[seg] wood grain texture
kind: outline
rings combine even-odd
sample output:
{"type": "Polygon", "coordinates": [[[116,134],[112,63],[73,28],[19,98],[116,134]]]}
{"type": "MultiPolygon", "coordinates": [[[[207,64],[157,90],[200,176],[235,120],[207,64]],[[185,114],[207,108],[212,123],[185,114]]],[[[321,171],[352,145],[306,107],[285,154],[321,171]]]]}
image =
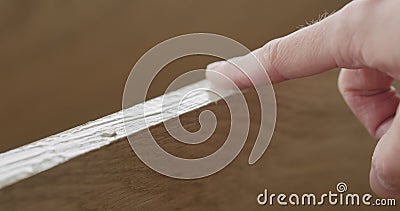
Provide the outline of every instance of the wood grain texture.
{"type": "MultiPolygon", "coordinates": [[[[257,206],[256,197],[266,188],[273,193],[325,193],[330,190],[335,190],[337,183],[342,181],[347,183],[350,192],[359,193],[371,193],[368,182],[369,165],[374,142],[346,107],[337,91],[335,80],[337,76],[337,72],[331,72],[316,77],[285,83],[276,87],[278,106],[278,115],[277,126],[272,142],[265,155],[253,166],[247,165],[248,157],[255,138],[257,125],[257,106],[252,91],[246,94],[253,118],[249,140],[236,160],[226,168],[217,174],[198,180],[177,180],[160,175],[143,164],[132,151],[126,138],[120,139],[106,146],[75,158],[61,165],[0,190],[0,210],[22,210],[27,208],[35,210],[79,210],[102,209],[143,210],[169,210],[173,209],[194,210],[292,210],[379,210],[384,207],[354,207],[350,206],[322,207],[299,206],[301,207],[257,206]]],[[[151,128],[152,133],[156,136],[160,145],[166,150],[179,156],[191,158],[211,153],[219,147],[225,136],[229,123],[225,106],[222,101],[182,115],[180,120],[191,130],[198,128],[197,116],[204,108],[213,111],[217,114],[218,121],[217,132],[203,145],[195,147],[184,145],[172,139],[166,132],[162,125],[157,125],[151,128]]],[[[385,207],[384,210],[396,210],[396,207],[385,207]]]]}
{"type": "MultiPolygon", "coordinates": [[[[133,64],[147,50],[157,43],[174,36],[194,32],[211,32],[225,35],[241,42],[251,49],[255,49],[269,40],[286,34],[325,11],[337,10],[350,1],[292,0],[250,2],[245,1],[178,1],[43,1],[30,2],[24,1],[0,1],[0,57],[1,77],[0,89],[2,100],[0,104],[1,132],[0,152],[3,152],[57,132],[99,117],[119,109],[124,82],[133,64]]],[[[132,151],[126,139],[119,139],[97,150],[84,154],[55,167],[0,190],[0,210],[81,210],[108,209],[149,210],[154,209],[217,210],[382,210],[378,207],[261,207],[256,204],[256,196],[266,188],[272,192],[298,193],[309,192],[324,192],[335,189],[336,182],[345,181],[352,192],[371,193],[368,182],[370,160],[375,142],[353,116],[337,92],[336,83],[337,74],[333,72],[306,79],[287,82],[276,87],[278,106],[277,128],[270,146],[264,156],[253,167],[246,164],[252,144],[251,140],[236,160],[224,170],[215,175],[200,180],[186,181],[172,179],[159,175],[142,164],[132,151]]],[[[216,144],[203,148],[186,148],[178,144],[165,133],[161,126],[157,125],[151,130],[157,135],[165,148],[182,156],[195,157],[210,153],[220,145],[218,137],[225,133],[220,130],[213,139],[216,144]]],[[[158,87],[166,86],[175,76],[172,72],[178,75],[190,69],[203,68],[209,61],[186,60],[176,65],[170,65],[157,83],[158,87]]],[[[197,111],[188,114],[182,119],[189,128],[195,130],[197,126],[197,111]]],[[[223,114],[220,102],[215,108],[218,114],[223,114]]],[[[113,131],[109,130],[106,139],[112,140],[113,131]]],[[[163,90],[155,89],[153,94],[157,95],[163,90]]],[[[398,210],[388,207],[384,210],[398,210]]]]}
{"type": "MultiPolygon", "coordinates": [[[[209,32],[223,35],[239,41],[250,49],[258,48],[268,40],[284,35],[294,30],[300,25],[315,18],[325,11],[329,12],[338,9],[350,0],[338,1],[304,0],[300,1],[286,0],[269,0],[250,3],[246,0],[233,0],[174,1],[144,0],[140,1],[78,0],[38,0],[34,2],[26,1],[0,1],[0,70],[0,120],[1,135],[0,152],[4,152],[52,135],[120,110],[122,94],[127,76],[135,63],[145,52],[158,43],[178,35],[197,32],[209,32]]],[[[156,80],[149,93],[151,98],[161,95],[168,84],[179,75],[191,70],[203,68],[217,58],[203,59],[184,58],[182,62],[177,61],[166,67],[160,74],[160,80],[156,80]]]]}
{"type": "MultiPolygon", "coordinates": [[[[188,92],[200,88],[212,88],[210,82],[203,80],[151,100],[138,104],[127,109],[125,118],[122,111],[121,111],[66,131],[13,150],[0,154],[0,188],[1,188],[51,168],[78,156],[107,145],[130,134],[126,134],[124,121],[129,122],[127,131],[133,133],[175,117],[179,114],[170,111],[180,106],[180,112],[185,113],[219,100],[217,96],[211,96],[204,92],[184,97],[188,92]],[[162,109],[164,113],[160,113],[162,109]]],[[[230,95],[233,91],[221,90],[222,97],[230,95]]]]}

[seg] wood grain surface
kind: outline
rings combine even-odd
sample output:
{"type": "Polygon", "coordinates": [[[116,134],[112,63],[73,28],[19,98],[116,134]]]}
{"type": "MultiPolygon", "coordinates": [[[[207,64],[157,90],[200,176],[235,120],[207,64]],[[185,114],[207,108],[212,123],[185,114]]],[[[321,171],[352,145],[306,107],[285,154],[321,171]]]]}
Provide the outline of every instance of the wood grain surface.
{"type": "MultiPolygon", "coordinates": [[[[139,131],[158,124],[178,116],[181,113],[186,113],[215,102],[221,98],[205,92],[199,92],[195,94],[188,95],[188,92],[200,89],[217,90],[208,80],[202,80],[153,99],[135,105],[118,112],[60,133],[9,151],[4,153],[0,153],[0,188],[7,186],[63,163],[71,159],[107,145],[119,139],[126,137],[139,131]],[[177,112],[176,108],[180,108],[179,113],[177,112]]],[[[226,96],[233,94],[233,90],[218,90],[221,97],[226,96]]]]}
{"type": "MultiPolygon", "coordinates": [[[[277,126],[272,142],[265,155],[255,165],[249,166],[247,161],[256,133],[258,111],[253,93],[249,92],[246,96],[251,107],[252,131],[244,149],[233,163],[219,173],[202,179],[189,181],[172,179],[158,174],[146,166],[135,156],[126,139],[121,139],[107,146],[76,158],[49,170],[0,190],[0,210],[40,209],[59,209],[63,210],[74,209],[124,209],[137,210],[172,209],[195,210],[253,210],[257,209],[290,210],[379,210],[379,207],[354,207],[350,206],[322,207],[283,207],[275,205],[271,207],[258,205],[255,198],[266,188],[273,193],[325,193],[331,190],[334,191],[338,182],[346,182],[351,193],[372,193],[367,182],[374,141],[351,114],[340,97],[336,87],[337,72],[333,71],[322,75],[279,85],[276,88],[278,103],[278,113],[277,126]],[[319,100],[312,101],[308,100],[303,96],[309,96],[319,100]]],[[[215,112],[219,118],[217,132],[206,143],[196,147],[184,145],[176,141],[168,135],[161,124],[150,129],[163,148],[177,155],[190,158],[203,156],[216,150],[225,137],[228,126],[226,107],[222,101],[204,108],[215,112]]],[[[190,131],[198,128],[197,118],[201,109],[186,114],[180,118],[190,131]]],[[[395,210],[396,207],[384,207],[389,210],[395,210]]]]}
{"type": "MultiPolygon", "coordinates": [[[[4,152],[120,110],[124,83],[132,66],[144,52],[159,42],[177,35],[194,32],[210,32],[225,35],[239,41],[251,49],[261,46],[268,40],[296,30],[298,26],[317,17],[323,12],[337,10],[349,1],[294,0],[268,1],[184,1],[70,1],[42,1],[33,2],[23,1],[0,1],[0,93],[3,98],[0,102],[1,134],[0,151],[4,152]]],[[[371,193],[368,182],[370,162],[375,142],[347,108],[337,90],[337,70],[317,76],[276,85],[276,93],[278,105],[277,126],[272,142],[265,155],[253,167],[247,164],[254,137],[250,137],[244,149],[233,163],[219,173],[203,179],[186,181],[172,179],[161,175],[148,168],[135,156],[126,139],[120,139],[109,145],[80,156],[60,165],[0,190],[0,210],[82,210],[105,209],[138,210],[303,210],[398,210],[394,207],[301,207],[257,206],[256,197],[266,188],[273,193],[323,193],[335,189],[338,182],[346,182],[350,192],[371,193]]],[[[225,126],[221,120],[218,133],[202,147],[189,149],[175,142],[160,125],[152,128],[153,134],[160,138],[160,143],[168,150],[182,156],[195,157],[210,153],[220,145],[225,133],[225,126]]],[[[214,59],[189,59],[169,65],[152,88],[151,97],[158,96],[174,77],[189,70],[201,68],[214,59]]],[[[197,111],[186,114],[182,119],[189,128],[195,130],[197,126],[197,111]]],[[[223,118],[224,103],[208,106],[223,118]]]]}
{"type": "MultiPolygon", "coordinates": [[[[75,0],[66,1],[60,0],[38,0],[34,2],[33,1],[0,1],[0,96],[0,130],[1,134],[0,153],[63,131],[121,110],[122,93],[127,76],[135,63],[145,52],[158,43],[178,35],[196,32],[209,32],[224,35],[239,41],[250,49],[255,49],[269,40],[296,30],[301,25],[316,18],[323,12],[337,10],[349,1],[293,0],[263,0],[250,3],[246,0],[239,0],[167,1],[149,0],[127,1],[89,0],[85,1],[75,0]]],[[[150,98],[160,95],[172,79],[187,71],[204,67],[216,58],[185,58],[180,62],[172,63],[163,70],[150,91],[150,98]]]]}

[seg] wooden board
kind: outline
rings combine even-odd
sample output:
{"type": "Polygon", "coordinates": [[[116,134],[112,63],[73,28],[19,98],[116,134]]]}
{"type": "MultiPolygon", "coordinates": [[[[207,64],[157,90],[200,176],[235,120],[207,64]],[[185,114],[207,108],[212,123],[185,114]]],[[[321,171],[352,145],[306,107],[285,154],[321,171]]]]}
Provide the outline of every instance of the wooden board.
{"type": "MultiPolygon", "coordinates": [[[[256,100],[254,93],[250,91],[246,95],[253,118],[250,137],[243,150],[232,164],[217,174],[199,180],[177,180],[160,175],[143,164],[135,155],[125,137],[120,137],[110,144],[85,153],[62,164],[4,188],[0,190],[0,210],[45,209],[59,209],[63,210],[78,209],[116,209],[147,210],[162,209],[207,210],[211,209],[226,210],[239,210],[266,209],[281,210],[289,208],[299,210],[336,210],[340,208],[346,210],[377,210],[377,207],[307,207],[258,206],[255,198],[266,188],[273,193],[303,193],[308,192],[323,193],[335,190],[337,182],[346,182],[350,192],[363,193],[372,193],[368,184],[369,165],[374,143],[363,128],[351,114],[337,92],[335,80],[338,72],[331,72],[319,76],[287,83],[277,86],[278,112],[277,126],[272,142],[265,155],[254,166],[247,165],[248,157],[254,141],[258,124],[256,100]],[[309,101],[310,97],[320,100],[309,101]],[[330,93],[330,97],[326,98],[326,93],[330,93]]],[[[211,153],[220,146],[228,126],[226,107],[222,101],[191,111],[180,117],[184,126],[191,130],[198,128],[197,117],[202,110],[207,109],[214,111],[219,119],[217,131],[210,140],[200,146],[186,146],[173,140],[166,132],[161,123],[150,128],[158,143],[166,150],[183,157],[193,158],[211,153]]],[[[140,137],[140,131],[136,134],[140,137]]]]}
{"type": "MultiPolygon", "coordinates": [[[[59,210],[118,209],[123,208],[132,210],[167,209],[206,210],[210,209],[231,210],[237,209],[288,210],[381,210],[376,207],[261,207],[256,204],[256,196],[266,188],[273,192],[324,192],[335,189],[335,185],[341,181],[346,182],[352,192],[371,193],[368,182],[370,160],[375,142],[353,116],[341,98],[336,88],[337,72],[332,72],[310,78],[288,82],[276,86],[278,105],[277,128],[270,146],[264,156],[253,167],[247,164],[253,137],[239,156],[230,166],[213,176],[198,180],[188,181],[170,179],[152,171],[136,158],[121,130],[105,125],[97,130],[95,142],[80,140],[72,143],[66,141],[71,147],[67,157],[56,156],[64,151],[39,146],[40,152],[46,152],[43,157],[27,154],[24,161],[13,153],[24,152],[25,147],[15,149],[5,160],[0,158],[0,179],[3,187],[0,191],[0,210],[59,210]],[[5,162],[12,163],[13,159],[27,168],[4,168],[5,162]],[[42,163],[39,168],[30,166],[30,161],[42,163]]],[[[172,2],[150,1],[39,1],[32,3],[13,1],[0,1],[0,40],[1,92],[1,132],[0,153],[9,150],[120,109],[121,95],[126,78],[132,66],[143,53],[157,43],[177,35],[194,32],[210,32],[225,35],[241,42],[251,49],[257,48],[270,39],[287,34],[326,11],[337,10],[350,1],[292,0],[247,2],[249,1],[189,1],[184,4],[179,1],[172,2]]],[[[182,156],[199,156],[210,153],[220,145],[219,136],[224,137],[224,132],[220,130],[213,139],[217,143],[198,148],[186,148],[172,140],[158,124],[152,130],[166,149],[182,156]]],[[[152,92],[152,97],[160,94],[169,81],[188,70],[202,68],[211,60],[188,60],[168,66],[152,92]]],[[[182,119],[189,129],[197,129],[197,111],[188,112],[182,119]]],[[[223,104],[210,105],[219,114],[223,115],[223,104]]],[[[118,114],[101,120],[111,120],[118,125],[118,114]]],[[[92,122],[77,128],[86,128],[96,125],[92,122]]]]}
{"type": "MultiPolygon", "coordinates": [[[[189,91],[201,88],[212,89],[212,84],[205,80],[203,80],[151,100],[138,104],[126,109],[125,114],[121,111],[71,129],[10,151],[0,154],[0,188],[14,183],[20,180],[44,171],[78,156],[102,147],[151,126],[156,125],[166,120],[171,119],[177,116],[176,112],[170,112],[182,104],[180,113],[184,113],[189,112],[217,101],[219,98],[213,95],[209,95],[205,92],[201,92],[195,95],[189,95],[189,97],[184,97],[189,91]],[[124,125],[124,121],[130,123],[124,125]],[[126,135],[126,131],[131,132],[126,135]],[[161,113],[161,109],[165,112],[161,113]],[[142,114],[146,111],[145,115],[142,114]]],[[[233,92],[228,90],[220,90],[221,96],[229,96],[233,92]]]]}
{"type": "MultiPolygon", "coordinates": [[[[35,2],[17,1],[0,1],[0,70],[0,120],[0,129],[1,133],[0,152],[4,152],[66,130],[120,110],[124,84],[131,69],[138,59],[150,48],[167,39],[187,33],[206,32],[220,34],[234,39],[242,43],[250,49],[258,48],[269,40],[296,30],[298,26],[317,17],[325,11],[337,10],[351,0],[338,1],[304,0],[300,1],[286,0],[269,0],[250,3],[246,0],[227,0],[217,1],[213,0],[193,1],[161,1],[155,0],[131,1],[88,0],[86,1],[40,0],[35,2]]],[[[181,62],[177,61],[165,67],[155,85],[150,90],[149,95],[153,98],[161,94],[169,83],[178,76],[190,70],[203,68],[217,58],[183,58],[181,62]]]]}

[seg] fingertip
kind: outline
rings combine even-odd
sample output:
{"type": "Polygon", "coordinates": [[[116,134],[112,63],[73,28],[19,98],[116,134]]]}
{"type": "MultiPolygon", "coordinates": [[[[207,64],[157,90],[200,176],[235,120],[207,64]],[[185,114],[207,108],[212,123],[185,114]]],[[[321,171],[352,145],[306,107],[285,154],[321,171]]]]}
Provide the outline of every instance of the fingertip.
{"type": "Polygon", "coordinates": [[[223,68],[219,68],[219,66],[222,66],[224,62],[225,61],[217,61],[219,62],[215,62],[208,65],[207,66],[205,76],[206,74],[206,79],[210,81],[215,85],[221,88],[229,89],[233,88],[233,86],[232,81],[230,84],[229,81],[227,79],[229,78],[227,74],[225,73],[223,68]]]}
{"type": "Polygon", "coordinates": [[[370,173],[370,184],[371,188],[375,193],[381,197],[386,198],[400,198],[400,188],[399,184],[395,184],[390,182],[388,182],[387,177],[385,180],[378,171],[373,167],[372,166],[370,173]]]}
{"type": "Polygon", "coordinates": [[[376,147],[372,160],[372,164],[370,174],[370,184],[373,191],[382,197],[389,198],[400,198],[400,167],[398,164],[398,154],[393,151],[393,147],[390,146],[390,141],[391,143],[393,137],[389,134],[387,134],[381,138],[376,147]]]}
{"type": "Polygon", "coordinates": [[[222,65],[225,61],[218,61],[211,63],[207,65],[207,70],[213,70],[214,69],[215,70],[218,66],[222,65]]]}
{"type": "Polygon", "coordinates": [[[229,62],[225,61],[220,61],[209,64],[206,69],[206,78],[210,81],[215,85],[222,88],[231,89],[236,88],[236,86],[240,89],[248,88],[251,84],[251,83],[244,73],[237,67],[233,64],[229,62]]]}

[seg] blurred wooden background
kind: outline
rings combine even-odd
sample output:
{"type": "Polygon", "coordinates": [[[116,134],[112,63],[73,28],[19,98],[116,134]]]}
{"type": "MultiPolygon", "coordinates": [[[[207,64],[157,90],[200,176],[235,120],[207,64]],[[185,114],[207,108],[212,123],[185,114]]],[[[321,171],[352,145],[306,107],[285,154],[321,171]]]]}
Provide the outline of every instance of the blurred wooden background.
{"type": "MultiPolygon", "coordinates": [[[[142,54],[156,44],[174,36],[194,32],[210,32],[224,35],[239,41],[251,49],[257,48],[269,40],[294,31],[306,22],[317,18],[319,14],[339,9],[349,1],[293,0],[271,1],[57,1],[0,1],[0,103],[1,133],[0,152],[8,150],[114,112],[121,109],[122,94],[125,81],[132,67],[142,54]]],[[[368,182],[370,160],[375,143],[346,106],[337,90],[337,70],[320,75],[276,85],[278,109],[277,127],[271,145],[266,154],[255,167],[247,166],[245,156],[241,157],[221,173],[203,180],[180,183],[161,176],[144,168],[150,177],[160,182],[166,181],[168,185],[154,187],[146,182],[144,186],[132,186],[127,189],[119,183],[120,178],[111,178],[112,172],[104,179],[111,180],[110,187],[127,194],[139,189],[144,193],[163,191],[177,195],[160,195],[161,202],[169,208],[194,208],[198,205],[212,205],[216,208],[257,208],[255,196],[265,188],[278,192],[319,192],[333,189],[337,182],[346,181],[352,192],[364,193],[371,192],[368,182]],[[196,191],[200,194],[197,202],[183,195],[191,191],[196,191]],[[221,185],[222,191],[216,191],[211,179],[221,185]],[[240,175],[230,174],[231,169],[242,170],[240,175]],[[232,198],[224,197],[228,192],[232,198]]],[[[171,79],[186,71],[204,67],[213,58],[186,58],[165,68],[160,78],[151,89],[151,96],[159,95],[171,79]]],[[[57,195],[62,198],[64,193],[73,194],[68,183],[82,182],[82,193],[92,190],[84,184],[91,180],[77,180],[82,176],[89,175],[93,165],[71,174],[75,180],[60,176],[59,184],[48,196],[50,200],[57,195]]],[[[76,161],[71,161],[53,171],[49,171],[17,185],[23,193],[26,185],[37,184],[29,187],[40,189],[47,177],[67,174],[76,161]]],[[[77,193],[70,200],[81,200],[85,202],[75,206],[85,209],[96,207],[111,208],[115,205],[106,200],[100,202],[95,192],[90,194],[77,193]]],[[[28,195],[24,198],[13,197],[11,188],[3,191],[4,201],[16,200],[34,204],[37,200],[28,195]]],[[[109,155],[111,163],[117,165],[121,159],[137,159],[132,156],[109,155]]],[[[143,203],[141,208],[161,208],[157,205],[143,203]]],[[[97,157],[96,153],[85,156],[86,162],[92,162],[91,156],[97,157]]],[[[120,168],[129,175],[133,167],[120,168]]],[[[144,181],[132,181],[126,176],[124,181],[140,184],[144,181]]],[[[128,144],[124,142],[124,146],[120,150],[129,152],[128,144]]],[[[106,193],[108,186],[100,186],[98,190],[106,193]]],[[[104,169],[108,166],[103,163],[98,166],[104,169]]],[[[326,209],[336,210],[335,206],[326,209]]]]}
{"type": "MultiPolygon", "coordinates": [[[[111,113],[121,109],[122,94],[125,81],[131,69],[140,56],[153,46],[160,42],[177,35],[194,32],[208,32],[220,34],[236,39],[251,49],[257,48],[269,40],[296,30],[299,25],[316,18],[323,12],[337,10],[347,1],[327,1],[311,0],[295,1],[289,0],[273,1],[151,1],[64,1],[40,0],[42,1],[0,1],[0,94],[2,98],[0,102],[1,136],[0,153],[111,113]]],[[[159,95],[169,80],[186,71],[197,68],[202,68],[213,59],[189,59],[166,68],[163,80],[159,80],[151,90],[151,96],[159,95]]],[[[335,82],[333,77],[330,83],[334,87],[335,82]]]]}

